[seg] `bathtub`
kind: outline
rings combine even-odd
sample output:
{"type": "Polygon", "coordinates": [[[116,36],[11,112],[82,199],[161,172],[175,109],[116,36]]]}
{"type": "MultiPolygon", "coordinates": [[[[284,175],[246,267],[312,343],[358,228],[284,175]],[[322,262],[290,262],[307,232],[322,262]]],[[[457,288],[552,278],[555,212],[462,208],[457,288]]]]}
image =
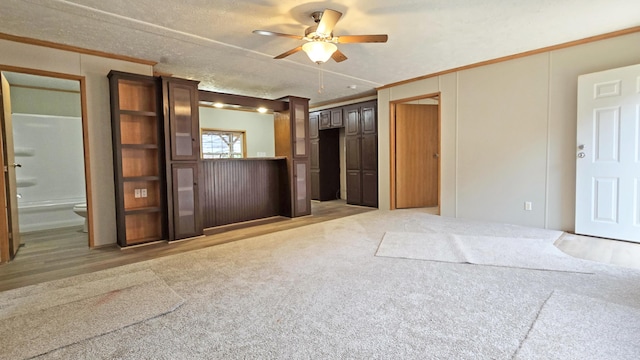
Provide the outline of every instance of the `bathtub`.
{"type": "Polygon", "coordinates": [[[20,232],[23,233],[44,230],[75,226],[83,227],[84,219],[73,212],[73,207],[77,204],[86,202],[86,198],[73,198],[69,199],[18,202],[19,222],[20,232]]]}

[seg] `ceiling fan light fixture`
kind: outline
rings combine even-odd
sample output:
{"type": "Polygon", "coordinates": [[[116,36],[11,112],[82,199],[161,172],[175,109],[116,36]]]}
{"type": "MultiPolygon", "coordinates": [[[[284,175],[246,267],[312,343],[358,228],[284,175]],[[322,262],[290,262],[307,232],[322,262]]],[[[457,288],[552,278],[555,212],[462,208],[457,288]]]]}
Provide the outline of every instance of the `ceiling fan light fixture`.
{"type": "Polygon", "coordinates": [[[316,63],[323,63],[329,60],[333,54],[337,49],[336,45],[330,42],[320,41],[312,41],[306,43],[302,46],[302,50],[306,53],[311,60],[316,63]]]}

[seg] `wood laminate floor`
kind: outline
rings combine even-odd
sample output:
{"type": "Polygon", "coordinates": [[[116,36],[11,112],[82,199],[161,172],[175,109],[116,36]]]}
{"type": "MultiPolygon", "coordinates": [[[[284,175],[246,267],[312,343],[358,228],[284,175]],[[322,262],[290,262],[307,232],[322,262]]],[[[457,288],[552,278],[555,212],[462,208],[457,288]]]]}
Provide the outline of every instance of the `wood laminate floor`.
{"type": "Polygon", "coordinates": [[[205,231],[206,236],[188,240],[169,243],[163,242],[133,248],[121,249],[117,245],[94,249],[88,249],[87,233],[81,233],[81,227],[68,228],[35,232],[22,235],[22,245],[14,259],[9,263],[0,265],[0,292],[11,289],[76,275],[110,268],[207,247],[238,240],[358,214],[374,210],[373,208],[347,205],[344,200],[322,202],[312,201],[312,215],[293,219],[282,217],[273,218],[254,223],[249,227],[228,226],[205,231]]]}
{"type": "MultiPolygon", "coordinates": [[[[248,227],[229,226],[206,231],[206,236],[194,239],[169,243],[163,242],[139,247],[124,249],[114,246],[90,250],[87,245],[87,235],[81,232],[79,227],[37,232],[23,235],[23,245],[13,261],[0,266],[0,291],[110,268],[155,258],[203,248],[229,242],[339,218],[374,210],[370,208],[346,205],[344,201],[338,200],[326,202],[312,202],[312,215],[293,219],[278,217],[257,222],[248,227]]],[[[566,234],[556,241],[555,245],[569,255],[595,261],[640,269],[640,244],[570,234],[566,234]]],[[[438,212],[436,207],[425,211],[433,214],[438,212]]]]}

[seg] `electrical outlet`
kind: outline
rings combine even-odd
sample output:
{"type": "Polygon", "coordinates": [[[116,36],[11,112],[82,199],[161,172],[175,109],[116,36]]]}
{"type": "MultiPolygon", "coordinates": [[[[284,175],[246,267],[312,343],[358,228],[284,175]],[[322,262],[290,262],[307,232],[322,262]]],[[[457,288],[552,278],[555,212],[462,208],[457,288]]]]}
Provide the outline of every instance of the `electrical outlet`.
{"type": "Polygon", "coordinates": [[[136,198],[140,198],[141,196],[141,190],[139,189],[135,189],[134,192],[134,197],[136,198]]]}
{"type": "Polygon", "coordinates": [[[528,211],[532,211],[532,202],[528,201],[526,202],[525,203],[525,210],[528,211]]]}
{"type": "Polygon", "coordinates": [[[142,198],[146,198],[147,196],[147,190],[148,189],[145,188],[141,189],[141,196],[142,198]]]}

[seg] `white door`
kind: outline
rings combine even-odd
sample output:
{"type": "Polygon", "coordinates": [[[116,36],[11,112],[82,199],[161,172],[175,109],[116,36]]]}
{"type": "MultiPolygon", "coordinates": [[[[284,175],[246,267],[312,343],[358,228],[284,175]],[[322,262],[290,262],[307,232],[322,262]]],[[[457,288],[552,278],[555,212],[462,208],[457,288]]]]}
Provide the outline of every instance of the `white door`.
{"type": "Polygon", "coordinates": [[[578,79],[578,100],[576,180],[576,216],[575,229],[576,233],[601,237],[640,242],[640,64],[591,74],[582,75],[578,79]]]}

